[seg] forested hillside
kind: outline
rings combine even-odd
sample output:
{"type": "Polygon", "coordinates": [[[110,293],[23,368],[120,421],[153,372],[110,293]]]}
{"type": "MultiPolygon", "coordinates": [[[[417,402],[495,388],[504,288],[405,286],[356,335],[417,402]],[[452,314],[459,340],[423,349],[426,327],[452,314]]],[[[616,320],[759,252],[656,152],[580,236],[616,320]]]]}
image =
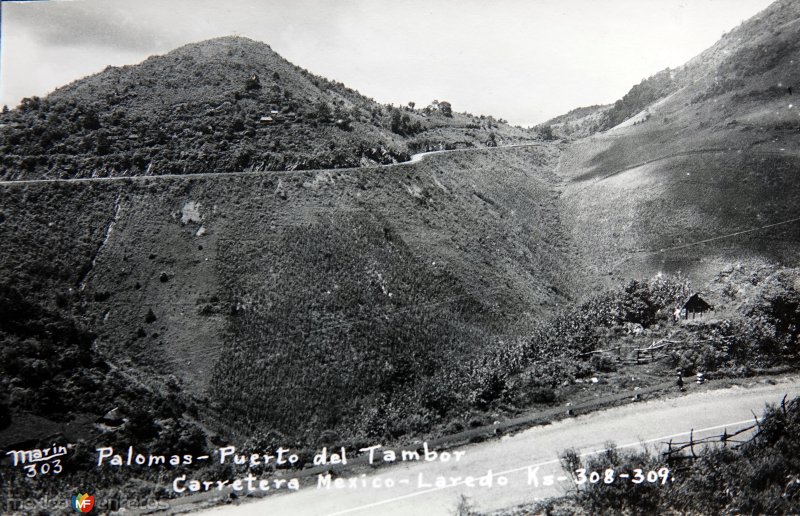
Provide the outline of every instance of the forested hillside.
{"type": "Polygon", "coordinates": [[[456,112],[449,102],[436,100],[416,107],[382,105],[337,82],[326,80],[286,61],[265,44],[239,37],[226,37],[188,45],[161,56],[153,56],[137,66],[114,67],[61,88],[45,98],[25,98],[17,109],[0,114],[0,179],[62,178],[175,174],[256,170],[287,170],[362,166],[406,161],[415,152],[447,148],[480,147],[534,140],[537,135],[493,118],[456,112]]]}

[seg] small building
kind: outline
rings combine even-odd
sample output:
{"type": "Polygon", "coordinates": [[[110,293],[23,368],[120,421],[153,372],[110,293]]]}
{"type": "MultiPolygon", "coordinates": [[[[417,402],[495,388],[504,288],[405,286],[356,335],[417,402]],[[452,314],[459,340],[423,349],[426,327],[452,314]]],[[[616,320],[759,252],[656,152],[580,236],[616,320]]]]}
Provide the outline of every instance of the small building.
{"type": "Polygon", "coordinates": [[[265,124],[271,124],[275,121],[274,120],[272,116],[262,116],[260,119],[260,123],[265,124]]]}
{"type": "Polygon", "coordinates": [[[713,306],[702,299],[698,293],[694,293],[682,306],[682,317],[687,319],[691,316],[692,320],[698,314],[701,316],[707,312],[713,310],[713,306]]]}

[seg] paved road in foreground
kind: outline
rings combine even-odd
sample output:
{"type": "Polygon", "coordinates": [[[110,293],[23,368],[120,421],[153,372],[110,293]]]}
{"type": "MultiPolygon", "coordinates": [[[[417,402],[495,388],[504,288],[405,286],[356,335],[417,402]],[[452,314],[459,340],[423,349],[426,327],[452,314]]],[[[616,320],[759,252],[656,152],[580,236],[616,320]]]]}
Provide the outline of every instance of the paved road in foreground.
{"type": "Polygon", "coordinates": [[[450,461],[406,462],[365,475],[357,474],[354,488],[346,479],[344,488],[311,487],[234,506],[230,505],[209,510],[208,514],[253,515],[284,515],[311,516],[348,514],[361,515],[454,515],[460,494],[464,494],[481,510],[495,510],[559,495],[572,485],[564,476],[557,453],[570,446],[585,454],[603,449],[607,441],[614,441],[618,447],[639,448],[643,442],[655,446],[672,438],[676,441],[686,441],[692,429],[696,438],[720,434],[726,429],[730,432],[754,424],[753,412],[760,416],[766,403],[778,403],[786,393],[791,398],[800,394],[800,377],[779,379],[775,385],[760,383],[746,388],[737,387],[699,392],[682,397],[631,404],[560,421],[500,439],[450,450],[450,461]],[[491,470],[492,487],[479,486],[482,476],[484,484],[491,470]],[[439,477],[446,478],[447,486],[437,487],[436,482],[439,477]],[[547,475],[552,475],[552,485],[544,486],[547,475]],[[468,487],[466,477],[474,477],[474,486],[468,487]],[[464,453],[457,462],[454,458],[456,450],[464,453]]]}

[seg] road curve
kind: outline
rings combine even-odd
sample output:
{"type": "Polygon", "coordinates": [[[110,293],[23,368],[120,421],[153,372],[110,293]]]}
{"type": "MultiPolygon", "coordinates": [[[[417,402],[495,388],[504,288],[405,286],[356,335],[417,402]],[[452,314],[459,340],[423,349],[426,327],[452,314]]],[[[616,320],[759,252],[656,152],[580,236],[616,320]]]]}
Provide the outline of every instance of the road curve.
{"type": "Polygon", "coordinates": [[[790,398],[800,394],[800,377],[777,379],[776,384],[758,383],[751,386],[702,391],[680,397],[625,405],[530,429],[512,436],[451,450],[465,452],[459,461],[407,462],[365,474],[355,473],[356,483],[367,487],[322,488],[315,486],[284,494],[265,497],[252,502],[209,509],[208,514],[243,516],[254,515],[332,516],[337,515],[453,515],[460,495],[464,494],[482,511],[496,510],[561,494],[572,484],[564,477],[557,458],[560,451],[571,446],[586,454],[602,450],[609,440],[621,447],[635,448],[650,442],[651,447],[673,438],[677,441],[687,440],[692,429],[696,438],[714,435],[752,425],[754,412],[760,416],[766,403],[778,403],[787,393],[790,398]],[[465,476],[485,477],[491,469],[493,487],[467,486],[465,476]],[[436,477],[448,478],[446,487],[435,487],[436,477]],[[554,475],[553,486],[543,487],[545,475],[554,475]],[[535,466],[538,488],[530,476],[535,466]],[[508,482],[499,487],[501,477],[508,482]]]}
{"type": "Polygon", "coordinates": [[[4,180],[0,181],[1,186],[14,186],[31,184],[66,183],[122,182],[127,181],[157,181],[163,179],[182,179],[207,178],[222,179],[226,178],[281,174],[293,174],[313,172],[344,172],[350,170],[367,170],[379,168],[403,166],[414,164],[420,162],[427,156],[437,154],[506,149],[512,148],[542,146],[547,144],[542,142],[526,143],[492,147],[475,147],[456,149],[431,151],[414,154],[408,161],[379,165],[375,167],[365,167],[295,170],[224,172],[173,174],[98,177],[63,179],[38,179],[4,180]]]}

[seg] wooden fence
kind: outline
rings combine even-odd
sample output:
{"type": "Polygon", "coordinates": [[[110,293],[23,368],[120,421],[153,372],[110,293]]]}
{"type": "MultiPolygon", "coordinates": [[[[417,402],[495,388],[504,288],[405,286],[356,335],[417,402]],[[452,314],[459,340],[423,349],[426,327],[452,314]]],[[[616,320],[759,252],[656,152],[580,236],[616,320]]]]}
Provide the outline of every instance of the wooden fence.
{"type": "MultiPolygon", "coordinates": [[[[696,450],[704,446],[715,445],[721,445],[724,447],[730,444],[734,447],[740,446],[751,441],[756,438],[761,434],[761,418],[754,415],[754,423],[751,425],[729,434],[726,428],[723,433],[699,439],[695,439],[692,430],[688,441],[678,442],[674,442],[671,438],[669,442],[663,442],[668,448],[661,454],[668,462],[678,460],[695,460],[698,456],[696,450]],[[753,434],[745,438],[740,438],[741,435],[754,431],[753,434]],[[682,453],[688,449],[690,454],[682,453]]],[[[785,395],[781,402],[781,409],[784,415],[788,414],[787,404],[785,395]]],[[[793,399],[790,404],[796,402],[793,399]]]]}
{"type": "Polygon", "coordinates": [[[580,357],[590,357],[593,355],[604,355],[616,358],[620,363],[633,364],[637,364],[654,362],[663,358],[669,356],[669,352],[687,349],[697,344],[716,340],[727,341],[734,337],[720,337],[716,339],[672,340],[665,338],[655,341],[649,347],[637,347],[631,344],[620,344],[611,348],[600,350],[596,350],[579,354],[580,357]]]}

